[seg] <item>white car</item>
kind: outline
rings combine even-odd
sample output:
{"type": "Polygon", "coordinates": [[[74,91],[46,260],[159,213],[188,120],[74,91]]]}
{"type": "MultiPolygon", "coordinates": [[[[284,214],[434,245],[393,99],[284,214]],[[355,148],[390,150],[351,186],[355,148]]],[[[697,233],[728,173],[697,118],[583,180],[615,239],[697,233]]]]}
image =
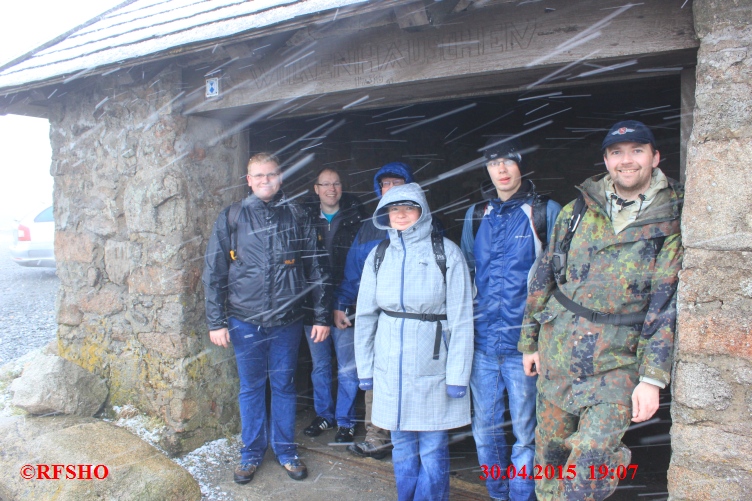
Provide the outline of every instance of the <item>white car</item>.
{"type": "Polygon", "coordinates": [[[21,266],[34,267],[55,267],[54,244],[54,228],[53,207],[49,206],[40,211],[36,211],[31,215],[19,220],[17,226],[13,231],[13,240],[10,250],[12,260],[21,266]]]}

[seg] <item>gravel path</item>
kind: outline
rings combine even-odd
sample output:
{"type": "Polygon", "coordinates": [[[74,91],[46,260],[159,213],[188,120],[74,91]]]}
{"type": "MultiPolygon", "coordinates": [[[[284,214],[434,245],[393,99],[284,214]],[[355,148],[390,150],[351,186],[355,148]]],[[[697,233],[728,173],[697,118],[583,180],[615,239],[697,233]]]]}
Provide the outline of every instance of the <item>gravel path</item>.
{"type": "Polygon", "coordinates": [[[55,319],[55,305],[56,295],[60,282],[53,268],[28,268],[20,266],[12,261],[8,249],[11,242],[11,235],[3,231],[0,235],[0,366],[25,354],[34,349],[45,345],[55,338],[57,325],[55,319]]]}

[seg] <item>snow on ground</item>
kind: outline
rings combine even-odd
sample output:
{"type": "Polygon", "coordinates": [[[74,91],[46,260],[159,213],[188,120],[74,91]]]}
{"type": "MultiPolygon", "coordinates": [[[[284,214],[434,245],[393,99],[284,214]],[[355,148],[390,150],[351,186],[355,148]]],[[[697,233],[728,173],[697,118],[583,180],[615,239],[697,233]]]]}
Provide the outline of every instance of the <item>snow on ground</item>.
{"type": "Polygon", "coordinates": [[[202,492],[202,498],[207,500],[228,501],[234,499],[232,495],[223,491],[220,485],[216,485],[217,478],[214,473],[222,470],[223,463],[235,463],[237,459],[238,444],[239,436],[231,439],[220,439],[210,442],[182,457],[172,459],[178,464],[187,470],[199,484],[202,492]]]}
{"type": "MultiPolygon", "coordinates": [[[[224,491],[217,483],[216,473],[222,469],[223,464],[236,462],[240,439],[239,435],[229,440],[223,438],[205,444],[201,447],[183,456],[169,458],[188,471],[199,484],[202,494],[202,500],[211,501],[230,501],[234,499],[232,495],[224,491]]],[[[133,406],[127,405],[120,407],[116,406],[112,408],[116,415],[116,419],[108,421],[129,431],[167,455],[159,446],[159,441],[167,429],[159,419],[146,416],[133,406]]]]}

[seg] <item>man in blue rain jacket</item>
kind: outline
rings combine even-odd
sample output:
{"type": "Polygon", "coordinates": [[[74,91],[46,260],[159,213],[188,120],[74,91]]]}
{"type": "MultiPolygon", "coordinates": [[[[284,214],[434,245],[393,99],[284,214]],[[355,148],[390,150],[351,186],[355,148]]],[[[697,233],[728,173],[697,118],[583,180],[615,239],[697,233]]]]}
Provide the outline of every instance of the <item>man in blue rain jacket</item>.
{"type": "Polygon", "coordinates": [[[495,188],[490,200],[469,208],[464,221],[461,247],[471,269],[475,271],[476,294],[474,304],[475,326],[475,346],[472,375],[470,383],[474,409],[472,428],[482,472],[491,498],[501,500],[534,500],[533,466],[535,450],[535,418],[536,377],[526,376],[523,369],[521,353],[517,349],[526,300],[528,279],[537,257],[542,253],[561,207],[558,203],[538,195],[532,182],[522,178],[523,164],[520,145],[513,137],[500,135],[491,137],[483,150],[489,175],[495,188]],[[515,443],[511,448],[507,445],[504,428],[505,392],[508,400],[515,443]],[[526,471],[510,480],[506,479],[510,461],[517,472],[526,471]],[[503,475],[490,472],[497,464],[503,475]]]}

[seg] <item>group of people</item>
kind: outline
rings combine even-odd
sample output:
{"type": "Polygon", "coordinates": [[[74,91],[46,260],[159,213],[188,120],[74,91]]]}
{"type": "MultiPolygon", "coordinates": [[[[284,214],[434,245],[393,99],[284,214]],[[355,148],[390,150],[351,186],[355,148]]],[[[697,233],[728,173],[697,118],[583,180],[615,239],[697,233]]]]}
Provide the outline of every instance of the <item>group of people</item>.
{"type": "Polygon", "coordinates": [[[303,432],[314,437],[336,427],[335,442],[347,443],[352,454],[380,459],[391,451],[399,500],[445,500],[449,498],[449,430],[470,424],[490,498],[502,500],[601,500],[614,493],[619,476],[592,474],[607,467],[612,472],[630,465],[630,451],[620,442],[630,423],[649,420],[659,407],[659,390],[669,383],[673,351],[678,273],[683,258],[679,225],[683,194],[681,186],[663,174],[653,134],[643,123],[630,120],[614,124],[601,144],[606,171],[583,182],[578,198],[564,207],[540,193],[525,175],[524,151],[514,136],[492,136],[482,150],[491,182],[481,185],[484,200],[467,209],[460,247],[446,238],[409,166],[400,162],[386,164],[374,175],[374,190],[380,202],[371,216],[356,196],[343,192],[339,173],[326,167],[318,173],[312,198],[302,204],[284,197],[279,159],[264,152],[249,160],[247,181],[252,194],[220,212],[206,251],[204,277],[207,322],[212,343],[235,350],[240,384],[239,402],[243,445],[233,480],[243,484],[251,481],[270,443],[280,465],[295,481],[306,478],[308,470],[297,454],[295,439],[295,371],[301,334],[305,333],[312,356],[315,419],[303,432]],[[366,391],[365,440],[355,443],[355,400],[359,388],[366,391]],[[514,444],[506,443],[504,413],[510,413],[514,444]],[[332,355],[337,354],[337,395],[332,395],[332,355]],[[266,379],[271,387],[271,420],[266,415],[266,379]],[[557,474],[536,475],[550,465],[557,474]]]}

